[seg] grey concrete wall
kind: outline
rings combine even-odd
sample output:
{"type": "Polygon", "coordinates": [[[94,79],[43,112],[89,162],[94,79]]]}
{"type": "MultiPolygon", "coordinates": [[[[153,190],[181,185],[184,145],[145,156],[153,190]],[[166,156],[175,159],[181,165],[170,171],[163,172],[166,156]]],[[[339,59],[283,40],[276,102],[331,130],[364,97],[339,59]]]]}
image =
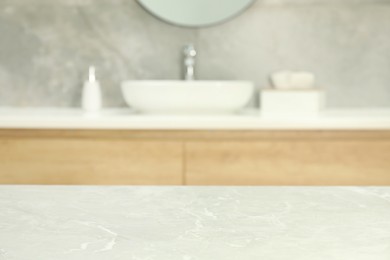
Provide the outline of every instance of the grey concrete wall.
{"type": "Polygon", "coordinates": [[[191,41],[196,44],[199,52],[198,63],[198,79],[242,79],[255,81],[259,87],[267,86],[269,74],[279,69],[309,70],[318,76],[318,84],[328,92],[327,107],[390,107],[390,0],[258,0],[252,8],[233,20],[218,26],[199,29],[187,29],[166,24],[147,13],[133,0],[0,0],[0,106],[45,106],[74,107],[79,105],[81,89],[88,65],[93,64],[97,66],[104,93],[104,104],[111,107],[124,106],[119,87],[120,82],[127,79],[180,79],[180,58],[182,45],[191,41]]]}

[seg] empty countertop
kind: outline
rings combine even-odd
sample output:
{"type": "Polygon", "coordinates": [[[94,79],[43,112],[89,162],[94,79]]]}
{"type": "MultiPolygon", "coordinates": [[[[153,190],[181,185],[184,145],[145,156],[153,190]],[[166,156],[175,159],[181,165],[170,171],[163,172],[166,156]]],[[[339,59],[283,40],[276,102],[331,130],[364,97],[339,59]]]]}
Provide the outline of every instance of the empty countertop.
{"type": "Polygon", "coordinates": [[[286,259],[317,260],[321,259],[390,260],[390,187],[384,187],[177,187],[33,186],[0,186],[0,259],[9,260],[50,260],[81,259],[85,260],[130,259],[146,260],[265,259],[286,259]]]}

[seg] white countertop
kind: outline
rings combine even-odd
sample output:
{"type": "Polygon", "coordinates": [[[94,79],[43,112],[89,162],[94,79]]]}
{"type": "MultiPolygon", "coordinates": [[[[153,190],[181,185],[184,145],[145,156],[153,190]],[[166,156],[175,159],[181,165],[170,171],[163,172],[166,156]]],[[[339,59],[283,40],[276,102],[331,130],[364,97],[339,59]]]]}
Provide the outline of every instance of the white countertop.
{"type": "Polygon", "coordinates": [[[85,114],[81,109],[58,109],[48,108],[44,109],[8,108],[0,108],[0,129],[14,128],[25,129],[130,129],[171,130],[284,130],[390,130],[390,109],[354,110],[329,110],[322,112],[317,118],[295,118],[297,117],[271,119],[262,117],[259,111],[253,110],[245,113],[234,115],[226,115],[200,116],[190,115],[184,116],[150,115],[135,114],[129,109],[107,109],[102,111],[98,114],[92,115],[85,114]]]}
{"type": "Polygon", "coordinates": [[[384,187],[210,187],[130,187],[0,186],[0,259],[5,260],[153,260],[248,260],[257,259],[280,260],[390,260],[390,187],[384,187]]]}

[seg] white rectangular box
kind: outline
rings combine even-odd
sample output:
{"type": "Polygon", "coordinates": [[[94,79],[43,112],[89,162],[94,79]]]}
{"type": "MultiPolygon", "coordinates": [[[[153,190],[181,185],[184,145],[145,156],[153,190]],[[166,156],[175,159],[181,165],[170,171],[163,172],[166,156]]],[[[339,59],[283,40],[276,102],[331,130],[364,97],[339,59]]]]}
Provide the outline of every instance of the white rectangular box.
{"type": "Polygon", "coordinates": [[[305,89],[287,90],[267,89],[263,89],[260,93],[260,98],[261,116],[266,118],[285,117],[317,117],[324,104],[324,95],[323,90],[319,89],[305,89]]]}

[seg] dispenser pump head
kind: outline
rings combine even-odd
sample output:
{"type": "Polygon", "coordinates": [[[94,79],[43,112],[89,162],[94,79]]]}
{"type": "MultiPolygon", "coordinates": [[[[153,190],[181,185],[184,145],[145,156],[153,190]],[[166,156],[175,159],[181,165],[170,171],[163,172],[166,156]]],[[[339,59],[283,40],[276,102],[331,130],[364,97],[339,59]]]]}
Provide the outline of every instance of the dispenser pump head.
{"type": "Polygon", "coordinates": [[[96,82],[96,70],[94,66],[90,66],[89,68],[88,77],[88,81],[91,82],[96,82]]]}

